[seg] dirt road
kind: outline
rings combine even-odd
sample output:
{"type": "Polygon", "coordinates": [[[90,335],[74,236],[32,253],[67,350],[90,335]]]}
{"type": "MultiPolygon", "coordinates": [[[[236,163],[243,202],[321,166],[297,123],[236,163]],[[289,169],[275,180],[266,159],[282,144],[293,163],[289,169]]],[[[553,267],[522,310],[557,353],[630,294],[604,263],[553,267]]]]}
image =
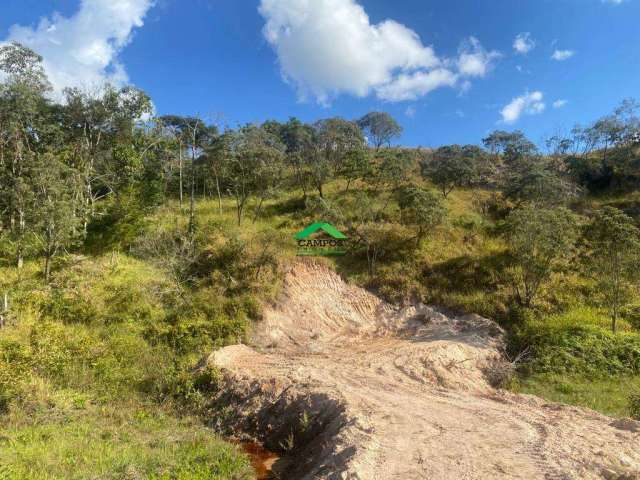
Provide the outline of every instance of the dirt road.
{"type": "Polygon", "coordinates": [[[281,479],[359,479],[363,480],[462,479],[640,479],[640,423],[629,420],[615,420],[585,409],[549,403],[532,396],[517,395],[491,388],[484,373],[500,356],[502,332],[493,322],[474,315],[452,319],[423,304],[401,309],[393,307],[364,290],[346,284],[337,274],[318,264],[307,262],[293,265],[287,275],[281,300],[265,311],[265,317],[254,333],[251,347],[238,344],[213,353],[209,359],[224,371],[226,385],[216,402],[224,416],[224,426],[263,441],[269,449],[287,452],[273,470],[281,479]]]}

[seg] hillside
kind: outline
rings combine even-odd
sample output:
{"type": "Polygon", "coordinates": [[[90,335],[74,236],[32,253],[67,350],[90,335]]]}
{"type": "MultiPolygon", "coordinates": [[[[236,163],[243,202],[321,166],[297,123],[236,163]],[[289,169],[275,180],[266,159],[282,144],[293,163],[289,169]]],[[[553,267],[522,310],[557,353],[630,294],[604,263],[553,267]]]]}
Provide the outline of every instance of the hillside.
{"type": "Polygon", "coordinates": [[[307,123],[295,119],[225,127],[196,116],[156,115],[150,96],[133,86],[107,86],[94,92],[70,88],[53,97],[42,56],[18,43],[0,44],[0,480],[189,480],[254,478],[257,446],[238,443],[239,436],[266,442],[289,478],[355,472],[363,478],[441,476],[452,470],[463,478],[476,469],[482,477],[587,478],[637,475],[637,422],[640,406],[640,104],[628,98],[609,115],[536,145],[521,131],[494,131],[474,144],[419,148],[391,147],[403,129],[387,112],[371,112],[356,120],[332,116],[307,123]],[[319,427],[303,408],[276,415],[265,404],[288,406],[287,390],[328,410],[319,427]],[[326,440],[320,447],[292,426],[294,421],[326,440]],[[437,451],[439,439],[446,441],[451,458],[437,451]],[[334,471],[324,464],[337,455],[334,471]],[[301,262],[302,255],[324,257],[301,262]]]}
{"type": "MultiPolygon", "coordinates": [[[[214,347],[233,344],[240,339],[270,347],[316,352],[310,367],[324,369],[314,362],[327,356],[326,346],[361,331],[367,335],[342,346],[357,356],[347,362],[373,369],[380,376],[400,360],[381,357],[381,371],[365,359],[357,360],[358,351],[367,352],[379,341],[366,339],[381,331],[364,316],[339,336],[334,322],[313,333],[314,341],[308,345],[308,329],[294,313],[305,312],[303,318],[312,323],[308,308],[321,308],[321,301],[290,298],[294,303],[280,303],[288,288],[280,279],[295,262],[295,231],[315,218],[315,212],[292,209],[296,195],[266,202],[261,219],[236,226],[232,203],[224,201],[222,217],[214,200],[197,202],[198,236],[203,255],[188,258],[198,273],[198,287],[180,291],[175,288],[176,275],[184,271],[183,260],[161,246],[189,221],[176,207],[165,208],[139,224],[139,235],[128,255],[96,251],[88,256],[73,255],[60,259],[49,285],[42,283],[36,263],[31,263],[18,275],[14,268],[4,267],[0,289],[10,291],[11,317],[2,332],[3,358],[1,373],[5,411],[2,421],[6,446],[2,459],[9,478],[23,478],[27,471],[58,478],[74,478],[71,473],[96,470],[155,472],[192,468],[193,455],[206,454],[208,471],[219,472],[220,479],[249,467],[233,447],[224,447],[198,423],[203,416],[222,434],[246,432],[265,441],[264,434],[244,428],[233,431],[211,398],[236,391],[215,370],[205,375],[192,371],[193,366],[214,347]],[[114,452],[97,463],[75,439],[90,425],[96,448],[114,452]],[[34,438],[52,439],[59,447],[44,456],[44,444],[34,438]],[[175,445],[176,434],[182,438],[176,449],[167,450],[160,441],[165,436],[175,445]],[[250,328],[259,319],[272,327],[250,328]],[[71,459],[73,468],[63,466],[62,457],[71,459]],[[277,305],[276,310],[259,306],[263,303],[277,305]]],[[[628,352],[638,336],[624,320],[617,335],[611,336],[606,311],[586,306],[580,281],[571,273],[558,273],[547,288],[563,301],[542,304],[515,325],[503,309],[509,293],[503,285],[487,282],[490,260],[506,249],[504,241],[487,226],[478,226],[482,214],[474,213],[474,199],[490,192],[461,190],[449,195],[449,222],[437,230],[408,261],[384,262],[374,277],[366,274],[366,258],[327,259],[324,263],[397,304],[425,301],[461,314],[477,312],[500,321],[512,333],[504,338],[507,349],[532,344],[537,349],[516,366],[517,375],[498,379],[504,387],[623,416],[629,416],[628,392],[639,379],[633,375],[632,357],[616,353],[615,347],[628,352]]],[[[415,365],[402,370],[399,378],[421,379],[417,388],[492,391],[480,370],[468,370],[462,349],[450,361],[447,352],[439,364],[461,363],[452,371],[441,366],[433,371],[434,351],[421,349],[415,365]],[[427,368],[418,358],[430,358],[427,368]]],[[[348,312],[332,307],[342,320],[374,310],[378,300],[363,292],[365,303],[348,312]]],[[[337,182],[327,189],[348,203],[357,193],[342,194],[343,185],[337,182]]],[[[325,284],[311,278],[302,280],[311,293],[325,284]]],[[[281,438],[267,445],[281,452],[281,438]]],[[[399,327],[391,323],[382,329],[391,334],[399,327]]],[[[602,462],[598,468],[610,468],[614,463],[602,462]]],[[[501,393],[511,403],[518,397],[501,393]]],[[[567,410],[572,415],[584,415],[581,410],[567,410]]],[[[255,375],[270,377],[267,369],[255,375]]],[[[584,418],[603,418],[591,413],[584,418]]]]}

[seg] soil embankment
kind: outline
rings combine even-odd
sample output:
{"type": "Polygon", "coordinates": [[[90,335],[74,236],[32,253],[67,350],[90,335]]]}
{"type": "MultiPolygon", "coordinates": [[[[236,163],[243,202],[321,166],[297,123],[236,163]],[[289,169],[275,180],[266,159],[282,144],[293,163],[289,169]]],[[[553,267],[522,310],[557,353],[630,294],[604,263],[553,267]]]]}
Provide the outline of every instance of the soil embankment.
{"type": "Polygon", "coordinates": [[[273,468],[277,479],[317,479],[406,480],[419,479],[640,479],[640,422],[615,420],[585,409],[549,403],[537,398],[493,389],[484,374],[500,357],[503,333],[495,323],[475,315],[451,318],[423,304],[397,309],[364,290],[347,284],[334,272],[314,262],[301,262],[290,267],[279,303],[266,309],[265,318],[253,333],[252,346],[236,345],[217,351],[208,359],[224,371],[225,386],[216,401],[224,413],[225,426],[262,441],[268,449],[286,454],[273,468]]]}

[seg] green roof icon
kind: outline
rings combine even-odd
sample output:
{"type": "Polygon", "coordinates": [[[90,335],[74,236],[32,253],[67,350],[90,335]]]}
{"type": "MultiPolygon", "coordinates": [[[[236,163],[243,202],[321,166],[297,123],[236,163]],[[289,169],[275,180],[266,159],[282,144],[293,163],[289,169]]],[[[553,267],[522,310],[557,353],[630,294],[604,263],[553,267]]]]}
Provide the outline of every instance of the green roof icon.
{"type": "Polygon", "coordinates": [[[347,237],[333,226],[331,224],[322,222],[318,222],[310,225],[302,231],[296,234],[295,237],[296,240],[301,240],[305,239],[316,232],[321,230],[336,239],[347,239],[347,237]]]}

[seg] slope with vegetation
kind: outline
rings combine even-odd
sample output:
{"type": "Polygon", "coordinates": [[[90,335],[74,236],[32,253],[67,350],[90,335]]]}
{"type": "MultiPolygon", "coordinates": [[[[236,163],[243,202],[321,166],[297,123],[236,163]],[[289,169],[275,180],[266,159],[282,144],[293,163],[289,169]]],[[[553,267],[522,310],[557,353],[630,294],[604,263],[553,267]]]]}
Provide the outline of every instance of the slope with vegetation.
{"type": "Polygon", "coordinates": [[[243,341],[253,322],[262,318],[262,306],[278,292],[282,268],[295,254],[294,234],[314,221],[329,221],[351,239],[349,255],[331,260],[336,271],[394,303],[420,301],[497,320],[508,332],[508,352],[514,363],[501,381],[503,386],[593,408],[618,416],[638,415],[640,355],[640,296],[637,276],[640,209],[640,128],[635,101],[627,100],[609,116],[548,140],[543,153],[520,132],[496,131],[483,140],[483,146],[446,146],[433,150],[389,147],[401,129],[387,114],[373,113],[356,122],[334,117],[306,125],[296,119],[223,129],[200,118],[169,116],[149,119],[151,100],[140,90],[107,88],[95,95],[69,89],[60,105],[48,99],[48,85],[38,55],[16,44],[0,49],[0,175],[0,478],[85,478],[90,472],[100,478],[251,478],[247,459],[204,429],[203,418],[216,427],[208,400],[220,387],[219,372],[192,368],[211,349],[243,341]]]}
{"type": "Polygon", "coordinates": [[[284,456],[272,466],[277,478],[325,479],[342,478],[377,478],[405,480],[465,478],[504,479],[573,478],[579,479],[634,478],[640,471],[640,451],[636,448],[640,433],[640,422],[622,419],[615,420],[590,410],[551,403],[535,397],[494,389],[489,382],[500,382],[511,367],[500,355],[504,332],[492,321],[473,314],[456,316],[414,301],[400,307],[390,305],[363,288],[348,284],[326,264],[307,259],[292,263],[286,272],[283,289],[275,305],[267,306],[247,345],[232,345],[213,352],[206,363],[220,369],[225,383],[216,396],[223,427],[254,436],[284,456]]]}

